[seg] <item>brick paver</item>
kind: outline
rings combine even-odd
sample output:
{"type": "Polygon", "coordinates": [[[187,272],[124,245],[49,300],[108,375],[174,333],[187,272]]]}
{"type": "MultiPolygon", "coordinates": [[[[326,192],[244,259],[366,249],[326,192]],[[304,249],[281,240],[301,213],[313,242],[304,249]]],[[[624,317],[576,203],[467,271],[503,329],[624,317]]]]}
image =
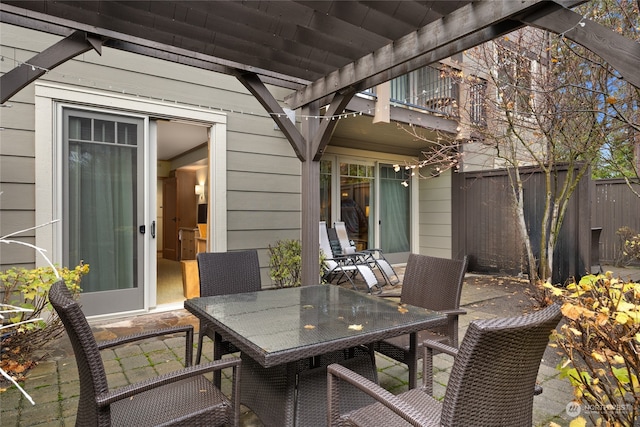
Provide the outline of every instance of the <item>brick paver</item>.
{"type": "MultiPolygon", "coordinates": [[[[57,357],[42,362],[30,372],[24,387],[37,403],[33,407],[14,387],[0,394],[0,425],[21,427],[28,426],[68,426],[74,424],[79,391],[78,374],[67,337],[59,340],[57,345],[66,350],[68,356],[64,357],[65,351],[56,351],[57,357]]],[[[184,351],[182,338],[154,339],[140,345],[132,344],[113,350],[103,351],[103,357],[110,387],[118,387],[129,383],[177,369],[183,366],[184,351]]],[[[534,426],[547,426],[552,422],[560,426],[568,426],[572,418],[566,412],[566,406],[572,399],[572,390],[567,380],[558,378],[558,370],[543,360],[539,375],[539,381],[544,389],[543,394],[534,398],[534,426]]],[[[492,317],[491,308],[496,304],[506,304],[512,302],[508,293],[497,288],[489,290],[464,285],[462,306],[469,312],[460,319],[461,338],[471,320],[492,317]]],[[[406,390],[408,373],[406,366],[378,354],[376,359],[380,384],[395,394],[406,390]]],[[[434,395],[440,399],[444,394],[452,359],[444,355],[436,355],[434,363],[434,395]]],[[[171,322],[191,322],[197,329],[198,321],[187,313],[177,313],[167,313],[165,317],[172,317],[171,322]]],[[[246,427],[261,426],[259,420],[247,409],[243,408],[242,425],[246,427]]],[[[204,359],[210,359],[212,354],[212,343],[206,339],[203,353],[204,359]]],[[[223,391],[230,393],[230,382],[227,375],[223,383],[223,391]]],[[[142,316],[132,320],[132,325],[144,322],[146,317],[142,316]]],[[[98,336],[103,336],[108,328],[102,325],[102,331],[96,331],[98,336]]],[[[127,330],[119,325],[118,329],[120,333],[127,330]]],[[[157,323],[157,313],[155,318],[153,322],[157,323]]]]}

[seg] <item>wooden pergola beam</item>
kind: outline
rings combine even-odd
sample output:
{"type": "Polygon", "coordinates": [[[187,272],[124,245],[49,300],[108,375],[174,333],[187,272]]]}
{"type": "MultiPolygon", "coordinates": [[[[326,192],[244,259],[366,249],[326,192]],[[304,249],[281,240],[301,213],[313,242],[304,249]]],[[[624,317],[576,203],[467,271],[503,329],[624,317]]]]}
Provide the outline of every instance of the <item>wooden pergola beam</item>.
{"type": "Polygon", "coordinates": [[[295,125],[289,119],[283,109],[256,74],[252,73],[237,71],[235,74],[236,78],[242,83],[271,116],[285,136],[291,145],[299,160],[303,161],[307,160],[305,145],[305,139],[295,125]]]}
{"type": "Polygon", "coordinates": [[[325,113],[326,118],[321,118],[320,120],[318,129],[312,141],[312,145],[313,161],[319,161],[326,147],[329,143],[338,121],[336,120],[329,119],[343,113],[348,104],[356,93],[355,89],[343,93],[335,94],[325,113]]]}
{"type": "MultiPolygon", "coordinates": [[[[325,97],[334,92],[359,85],[364,80],[378,81],[372,77],[384,73],[384,77],[379,77],[380,82],[389,80],[435,61],[430,58],[425,61],[426,55],[442,46],[448,45],[466,37],[471,36],[476,32],[521,14],[528,13],[536,8],[543,9],[556,3],[534,0],[526,0],[521,2],[505,1],[475,2],[461,8],[438,20],[423,27],[418,31],[409,34],[327,75],[290,95],[285,101],[294,109],[325,97]],[[416,61],[409,67],[406,63],[422,56],[422,61],[416,61]],[[395,70],[392,74],[389,70],[395,70]]],[[[482,43],[482,39],[475,39],[475,44],[482,43]]]]}
{"type": "Polygon", "coordinates": [[[93,49],[99,54],[101,54],[102,41],[84,32],[76,31],[70,35],[30,59],[24,63],[21,63],[16,67],[0,77],[0,103],[4,103],[20,90],[43,75],[48,71],[86,51],[93,49]]]}
{"type": "Polygon", "coordinates": [[[568,9],[555,4],[553,13],[547,13],[541,16],[535,13],[526,16],[521,19],[522,23],[559,34],[583,46],[599,56],[609,64],[627,81],[636,87],[640,88],[640,44],[619,34],[568,9]]]}

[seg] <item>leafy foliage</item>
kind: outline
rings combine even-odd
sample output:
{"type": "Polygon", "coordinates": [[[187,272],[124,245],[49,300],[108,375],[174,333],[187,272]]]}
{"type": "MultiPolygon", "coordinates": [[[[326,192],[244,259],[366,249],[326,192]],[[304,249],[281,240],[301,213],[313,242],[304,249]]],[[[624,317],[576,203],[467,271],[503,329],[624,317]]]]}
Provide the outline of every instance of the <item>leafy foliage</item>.
{"type": "MultiPolygon", "coordinates": [[[[269,245],[268,249],[270,257],[269,262],[270,272],[270,276],[277,288],[290,287],[296,287],[301,285],[302,263],[301,251],[302,249],[300,240],[278,240],[274,246],[269,245]]],[[[322,266],[326,257],[321,252],[320,257],[320,277],[322,277],[322,266]]]]}
{"type": "MultiPolygon", "coordinates": [[[[574,394],[578,402],[586,405],[588,415],[596,425],[617,426],[633,426],[640,409],[640,284],[622,281],[613,277],[610,271],[603,275],[588,275],[564,288],[555,287],[548,283],[544,285],[562,305],[562,312],[566,320],[559,330],[553,333],[555,342],[567,356],[567,361],[559,366],[562,375],[569,378],[574,388],[574,394]]],[[[579,417],[575,421],[576,425],[585,421],[579,417]]]]}
{"type": "MultiPolygon", "coordinates": [[[[9,325],[16,324],[16,328],[11,328],[12,332],[0,338],[2,353],[0,360],[0,368],[18,375],[32,365],[32,355],[34,350],[42,348],[48,343],[60,336],[64,330],[62,323],[50,306],[48,299],[48,292],[52,284],[58,280],[55,273],[51,267],[44,267],[33,269],[25,269],[19,267],[0,272],[0,292],[2,292],[1,303],[32,310],[28,312],[21,312],[5,320],[9,325]],[[30,322],[18,325],[22,322],[30,322]]],[[[71,270],[67,268],[57,268],[58,273],[74,296],[79,295],[81,278],[89,272],[89,265],[81,264],[71,270]]]]}
{"type": "Polygon", "coordinates": [[[617,230],[616,233],[619,237],[621,242],[621,252],[619,257],[616,261],[616,265],[627,265],[633,261],[640,261],[640,234],[629,227],[624,226],[617,230]]]}
{"type": "Polygon", "coordinates": [[[301,270],[302,266],[301,257],[301,242],[298,240],[278,240],[274,246],[269,245],[269,253],[270,257],[269,262],[270,272],[270,276],[277,288],[292,287],[296,287],[301,285],[301,270]]]}

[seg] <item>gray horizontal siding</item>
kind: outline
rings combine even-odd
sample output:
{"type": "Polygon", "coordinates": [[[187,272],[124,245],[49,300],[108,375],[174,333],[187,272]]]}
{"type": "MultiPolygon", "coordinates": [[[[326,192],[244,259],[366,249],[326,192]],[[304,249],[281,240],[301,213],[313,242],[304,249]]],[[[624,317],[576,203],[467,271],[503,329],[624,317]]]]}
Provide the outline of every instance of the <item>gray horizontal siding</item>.
{"type": "Polygon", "coordinates": [[[278,240],[299,239],[300,235],[299,230],[252,230],[230,231],[228,232],[229,242],[228,250],[238,250],[254,248],[265,249],[270,245],[274,245],[278,240]]]}
{"type": "Polygon", "coordinates": [[[4,185],[8,183],[28,183],[33,184],[35,181],[35,165],[33,157],[24,157],[3,155],[0,159],[0,181],[2,184],[4,192],[4,185]]]}
{"type": "Polygon", "coordinates": [[[227,187],[229,191],[248,191],[261,192],[280,193],[282,192],[299,194],[301,190],[301,182],[299,178],[288,175],[259,173],[252,171],[229,171],[227,175],[228,179],[227,187]]]}
{"type": "MultiPolygon", "coordinates": [[[[10,156],[33,157],[35,156],[34,138],[34,134],[33,130],[15,129],[4,127],[4,130],[0,131],[0,156],[10,156]]],[[[0,123],[7,124],[4,119],[0,119],[0,123]]]]}
{"type": "MultiPolygon", "coordinates": [[[[261,265],[269,264],[266,248],[280,238],[300,238],[300,183],[301,165],[289,143],[262,107],[235,78],[229,76],[105,48],[101,56],[93,52],[87,52],[45,74],[40,81],[84,87],[93,91],[103,91],[143,99],[147,98],[219,111],[227,115],[228,226],[227,239],[229,250],[256,248],[261,250],[261,265]]],[[[6,129],[1,135],[0,156],[0,190],[5,192],[0,198],[0,213],[3,217],[2,230],[34,226],[34,184],[35,179],[34,140],[34,84],[30,84],[8,102],[14,106],[0,110],[0,125],[6,129]],[[3,215],[9,211],[25,213],[19,220],[15,215],[3,215]]],[[[6,59],[0,63],[0,72],[6,72],[15,67],[15,61],[24,62],[57,42],[61,38],[3,24],[0,27],[0,51],[6,59]]],[[[3,248],[1,263],[34,263],[35,257],[32,250],[13,250],[10,257],[4,257],[7,249],[3,248]]],[[[269,87],[276,99],[282,99],[288,90],[269,87]]]]}
{"type": "MultiPolygon", "coordinates": [[[[32,268],[35,264],[35,250],[30,247],[19,244],[0,244],[0,269],[4,270],[12,266],[18,266],[26,268],[32,268]]],[[[35,238],[32,237],[26,238],[19,237],[12,240],[24,242],[32,245],[35,244],[35,238]]]]}
{"type": "MultiPolygon", "coordinates": [[[[33,103],[13,102],[7,102],[12,107],[4,107],[0,110],[2,118],[3,128],[7,129],[26,130],[34,131],[35,122],[35,110],[33,107],[33,103]]],[[[30,101],[33,102],[33,97],[30,101]]]]}
{"type": "Polygon", "coordinates": [[[228,218],[228,230],[245,230],[249,229],[262,230],[297,230],[301,227],[300,220],[301,222],[300,212],[292,212],[288,211],[274,214],[268,214],[263,211],[250,212],[244,211],[238,212],[230,212],[228,218]]]}
{"type": "MultiPolygon", "coordinates": [[[[35,194],[34,196],[35,186],[31,183],[20,183],[2,182],[0,185],[0,190],[2,193],[0,196],[0,208],[3,212],[4,217],[4,212],[25,211],[33,211],[35,208],[35,194]]],[[[4,233],[0,233],[0,235],[4,235],[4,233]]],[[[1,161],[5,158],[0,158],[1,161]]]]}
{"type": "Polygon", "coordinates": [[[451,172],[449,171],[436,178],[420,180],[419,185],[419,250],[421,254],[447,258],[451,258],[452,246],[452,217],[451,172]]]}
{"type": "Polygon", "coordinates": [[[227,167],[229,171],[247,171],[296,176],[300,176],[301,164],[297,158],[280,158],[276,156],[272,156],[260,154],[248,153],[241,153],[229,151],[227,154],[227,167]]]}
{"type": "MultiPolygon", "coordinates": [[[[237,215],[239,211],[245,211],[264,212],[265,216],[269,215],[275,217],[282,215],[282,211],[295,211],[299,216],[300,206],[300,196],[296,194],[256,192],[229,192],[227,196],[228,198],[228,210],[230,215],[237,215]]],[[[247,224],[247,227],[255,228],[256,224],[247,224]]],[[[269,219],[265,217],[264,222],[268,223],[269,219]]]]}

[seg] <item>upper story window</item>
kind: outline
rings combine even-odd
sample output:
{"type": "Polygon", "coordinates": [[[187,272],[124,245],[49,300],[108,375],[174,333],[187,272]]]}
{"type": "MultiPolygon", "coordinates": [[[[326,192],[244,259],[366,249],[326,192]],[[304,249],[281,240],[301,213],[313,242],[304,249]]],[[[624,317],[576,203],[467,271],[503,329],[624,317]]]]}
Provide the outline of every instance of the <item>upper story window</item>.
{"type": "Polygon", "coordinates": [[[509,50],[499,47],[498,54],[498,68],[497,72],[498,90],[498,99],[507,110],[523,115],[530,115],[531,113],[532,78],[531,71],[532,61],[526,57],[509,50]]]}
{"type": "Polygon", "coordinates": [[[469,87],[469,116],[471,124],[476,126],[487,127],[486,95],[487,91],[487,81],[478,77],[471,77],[470,81],[471,83],[469,87]]]}

